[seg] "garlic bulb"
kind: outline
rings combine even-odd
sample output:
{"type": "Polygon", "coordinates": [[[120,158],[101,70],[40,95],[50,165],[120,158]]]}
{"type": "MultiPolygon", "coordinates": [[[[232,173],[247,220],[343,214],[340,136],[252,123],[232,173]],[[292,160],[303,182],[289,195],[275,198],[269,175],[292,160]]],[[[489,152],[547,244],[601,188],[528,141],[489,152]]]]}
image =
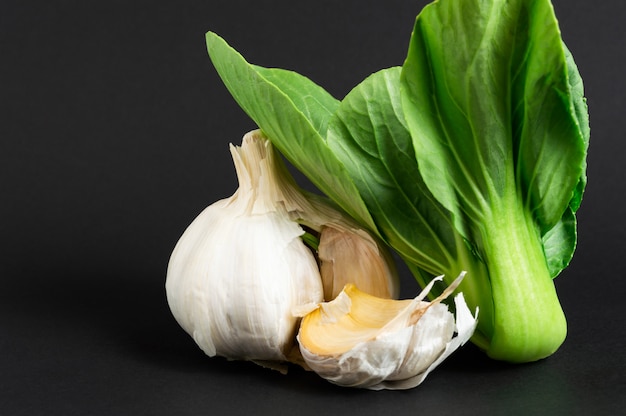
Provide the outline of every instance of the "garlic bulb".
{"type": "MultiPolygon", "coordinates": [[[[175,319],[207,355],[249,360],[281,369],[275,362],[300,360],[295,338],[300,320],[293,312],[323,302],[323,281],[316,254],[303,241],[304,227],[323,242],[326,230],[335,230],[362,241],[354,244],[370,246],[371,264],[383,262],[377,266],[378,276],[366,276],[378,290],[372,290],[380,296],[396,294],[398,285],[394,267],[387,264],[388,254],[366,233],[360,230],[345,216],[318,197],[308,196],[298,188],[270,144],[259,130],[245,135],[241,147],[230,146],[240,186],[231,197],[210,205],[189,225],[176,245],[168,265],[166,285],[167,300],[175,319]]],[[[350,254],[344,251],[333,257],[333,248],[320,243],[331,263],[362,262],[360,251],[350,254]]],[[[326,280],[335,278],[332,273],[325,272],[326,280]]],[[[358,276],[353,276],[354,283],[359,284],[358,276]]]]}
{"type": "Polygon", "coordinates": [[[360,291],[352,284],[347,285],[335,300],[322,304],[303,318],[298,336],[302,356],[307,365],[320,376],[337,385],[375,389],[407,389],[419,385],[434,368],[471,337],[476,326],[477,316],[472,316],[461,293],[454,298],[456,309],[456,323],[453,315],[441,301],[452,293],[463,278],[463,274],[433,302],[422,301],[438,277],[434,280],[414,300],[393,300],[377,298],[360,291]]]}

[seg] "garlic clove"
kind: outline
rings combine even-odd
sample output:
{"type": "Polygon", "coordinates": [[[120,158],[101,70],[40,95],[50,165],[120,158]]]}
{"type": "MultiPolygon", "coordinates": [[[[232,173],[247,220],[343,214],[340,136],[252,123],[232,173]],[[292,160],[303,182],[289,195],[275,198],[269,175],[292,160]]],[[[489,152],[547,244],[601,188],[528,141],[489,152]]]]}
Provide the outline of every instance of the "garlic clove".
{"type": "Polygon", "coordinates": [[[338,295],[346,284],[352,283],[368,294],[384,298],[397,298],[399,294],[399,283],[393,261],[387,251],[383,250],[373,237],[361,230],[348,229],[331,224],[327,224],[321,227],[318,255],[321,263],[320,270],[324,288],[324,299],[329,302],[338,295]]]}
{"type": "Polygon", "coordinates": [[[335,300],[322,304],[303,318],[298,336],[301,354],[308,367],[329,381],[338,385],[374,389],[405,389],[417,386],[445,358],[471,337],[475,327],[477,317],[471,315],[461,293],[455,297],[457,320],[441,301],[453,291],[463,278],[463,273],[441,296],[431,303],[423,300],[437,278],[433,280],[425,290],[413,300],[393,300],[380,298],[366,294],[353,285],[349,283],[335,300]]]}

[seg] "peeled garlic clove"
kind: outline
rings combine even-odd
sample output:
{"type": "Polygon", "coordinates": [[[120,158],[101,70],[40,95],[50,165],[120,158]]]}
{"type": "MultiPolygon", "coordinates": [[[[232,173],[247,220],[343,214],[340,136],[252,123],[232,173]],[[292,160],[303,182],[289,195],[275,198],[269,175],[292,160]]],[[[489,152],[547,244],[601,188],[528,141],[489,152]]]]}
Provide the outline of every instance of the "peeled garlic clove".
{"type": "Polygon", "coordinates": [[[471,314],[461,294],[455,296],[456,318],[440,301],[449,295],[460,282],[462,275],[438,298],[432,302],[423,301],[435,280],[414,300],[393,300],[377,298],[360,291],[353,285],[348,284],[335,300],[322,304],[303,318],[298,336],[302,356],[307,365],[318,374],[329,381],[338,385],[374,389],[406,389],[414,387],[421,383],[430,371],[470,338],[475,328],[477,317],[471,314]]]}
{"type": "Polygon", "coordinates": [[[298,203],[288,198],[291,189],[285,188],[274,161],[271,145],[256,132],[245,136],[241,148],[230,146],[240,185],[235,195],[210,205],[190,224],[178,242],[171,256],[167,271],[166,290],[169,306],[177,321],[207,355],[264,362],[287,360],[295,343],[295,337],[300,319],[292,314],[293,308],[305,304],[321,302],[324,296],[316,258],[299,237],[305,232],[293,219],[289,210],[298,203]]]}
{"type": "Polygon", "coordinates": [[[363,231],[338,226],[336,223],[322,226],[318,251],[318,255],[321,263],[320,270],[324,288],[324,299],[329,302],[338,295],[346,284],[352,283],[361,290],[374,296],[385,298],[396,298],[399,294],[399,284],[393,262],[388,252],[383,249],[371,236],[363,231]]]}

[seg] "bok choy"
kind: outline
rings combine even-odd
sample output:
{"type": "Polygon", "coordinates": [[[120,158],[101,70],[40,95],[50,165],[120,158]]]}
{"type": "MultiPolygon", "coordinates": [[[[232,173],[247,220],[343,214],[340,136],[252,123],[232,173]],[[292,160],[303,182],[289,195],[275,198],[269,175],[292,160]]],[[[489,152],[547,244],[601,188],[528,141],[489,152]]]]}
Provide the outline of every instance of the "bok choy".
{"type": "Polygon", "coordinates": [[[457,290],[463,293],[470,308],[480,307],[480,319],[472,340],[492,358],[514,362],[534,361],[552,355],[565,340],[567,324],[552,280],[570,263],[576,244],[576,218],[586,181],[586,156],[590,132],[582,82],[572,56],[563,42],[550,0],[438,0],[425,7],[417,17],[404,65],[384,69],[369,76],[340,101],[307,78],[291,71],[253,66],[214,32],[207,33],[207,48],[215,67],[234,98],[281,153],[341,208],[398,252],[423,287],[436,276],[445,274],[447,285],[464,270],[468,274],[457,290]]]}

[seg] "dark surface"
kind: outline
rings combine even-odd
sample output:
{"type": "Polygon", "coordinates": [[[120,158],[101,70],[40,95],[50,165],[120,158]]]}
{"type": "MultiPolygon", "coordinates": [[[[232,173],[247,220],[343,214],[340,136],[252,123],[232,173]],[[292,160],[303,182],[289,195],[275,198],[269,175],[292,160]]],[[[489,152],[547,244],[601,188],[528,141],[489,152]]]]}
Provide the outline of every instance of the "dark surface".
{"type": "MultiPolygon", "coordinates": [[[[115,415],[330,414],[477,414],[622,415],[626,394],[624,284],[624,134],[626,130],[624,24],[626,5],[619,1],[554,1],[564,37],[573,53],[585,81],[592,123],[588,189],[579,214],[579,246],[571,266],[555,281],[569,324],[568,340],[554,356],[538,363],[516,366],[490,361],[469,344],[457,352],[416,389],[402,392],[375,392],[337,388],[295,367],[287,377],[251,364],[206,358],[170,315],[164,292],[165,271],[170,252],[185,227],[203,207],[232,193],[237,185],[227,146],[255,127],[223,88],[205,52],[204,33],[211,29],[221,34],[254,63],[292,69],[306,75],[340,98],[372,71],[402,63],[414,17],[426,1],[334,1],[300,2],[206,1],[184,2],[112,1],[5,1],[0,2],[0,402],[0,415],[115,415]]],[[[403,295],[412,296],[418,287],[406,273],[403,295]]]]}

